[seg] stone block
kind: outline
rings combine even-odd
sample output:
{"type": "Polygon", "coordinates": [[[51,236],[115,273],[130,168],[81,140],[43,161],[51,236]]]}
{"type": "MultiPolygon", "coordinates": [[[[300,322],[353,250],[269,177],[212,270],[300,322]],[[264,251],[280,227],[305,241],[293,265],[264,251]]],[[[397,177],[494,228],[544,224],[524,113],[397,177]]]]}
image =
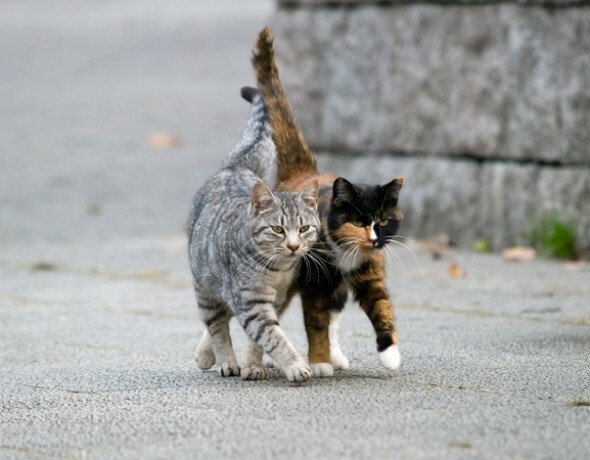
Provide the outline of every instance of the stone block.
{"type": "Polygon", "coordinates": [[[541,8],[505,3],[470,6],[421,4],[361,5],[355,8],[283,8],[278,10],[273,22],[280,71],[295,111],[310,144],[331,151],[405,152],[471,156],[562,164],[590,164],[590,22],[590,8],[541,8]]]}

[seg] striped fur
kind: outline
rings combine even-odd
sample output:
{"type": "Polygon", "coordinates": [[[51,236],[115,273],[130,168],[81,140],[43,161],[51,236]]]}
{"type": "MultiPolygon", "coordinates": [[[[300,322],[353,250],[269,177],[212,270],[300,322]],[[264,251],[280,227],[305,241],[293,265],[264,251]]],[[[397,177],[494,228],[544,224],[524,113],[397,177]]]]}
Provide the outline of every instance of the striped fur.
{"type": "Polygon", "coordinates": [[[274,55],[272,33],[267,27],[261,31],[255,44],[252,61],[257,79],[257,87],[268,110],[273,139],[277,150],[277,191],[299,191],[313,180],[320,184],[319,209],[322,226],[319,240],[309,256],[316,264],[304,264],[290,292],[301,294],[305,324],[309,345],[309,361],[315,376],[333,375],[333,367],[348,367],[348,361],[340,350],[334,328],[330,329],[331,322],[344,307],[350,290],[370,320],[376,333],[377,348],[382,362],[386,367],[395,368],[399,365],[398,339],[392,304],[385,283],[385,253],[388,244],[396,233],[403,216],[397,205],[404,178],[398,178],[385,185],[354,184],[330,174],[320,174],[317,170],[316,158],[310,150],[296,122],[279,77],[274,55]]]}
{"type": "Polygon", "coordinates": [[[271,138],[267,113],[260,97],[254,94],[252,111],[242,138],[223,163],[221,169],[198,190],[193,201],[188,224],[189,256],[199,311],[206,328],[196,353],[197,364],[204,370],[215,365],[220,376],[240,375],[245,379],[266,379],[266,372],[262,364],[262,352],[267,352],[282,369],[290,381],[303,381],[311,376],[310,368],[286,337],[279,325],[277,310],[287,299],[287,290],[297,272],[301,259],[317,239],[320,224],[317,214],[317,182],[312,182],[305,189],[295,192],[272,192],[262,181],[269,173],[275,160],[275,149],[271,138]],[[233,350],[229,329],[229,321],[234,315],[250,340],[240,368],[233,350]]]}

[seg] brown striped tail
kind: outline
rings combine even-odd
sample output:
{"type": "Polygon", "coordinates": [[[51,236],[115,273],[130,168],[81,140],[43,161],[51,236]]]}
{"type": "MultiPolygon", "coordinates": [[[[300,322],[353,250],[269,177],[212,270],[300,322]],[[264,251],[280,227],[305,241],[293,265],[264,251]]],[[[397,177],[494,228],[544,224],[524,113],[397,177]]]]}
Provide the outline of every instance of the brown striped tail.
{"type": "Polygon", "coordinates": [[[310,150],[296,120],[280,79],[274,56],[273,41],[273,35],[269,28],[264,28],[260,33],[253,49],[252,61],[256,76],[258,89],[266,106],[269,116],[273,140],[277,150],[277,182],[281,183],[295,177],[311,174],[317,174],[317,161],[315,156],[310,150]]]}

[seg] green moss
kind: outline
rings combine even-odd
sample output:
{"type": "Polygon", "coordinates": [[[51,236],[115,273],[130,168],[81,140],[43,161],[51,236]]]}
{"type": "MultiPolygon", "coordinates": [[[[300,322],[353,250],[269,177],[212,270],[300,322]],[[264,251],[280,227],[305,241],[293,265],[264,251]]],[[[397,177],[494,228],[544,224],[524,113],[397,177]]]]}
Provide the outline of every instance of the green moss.
{"type": "Polygon", "coordinates": [[[32,271],[39,271],[44,272],[51,271],[55,271],[57,270],[57,266],[51,263],[47,262],[39,262],[32,265],[31,268],[32,271]]]}
{"type": "Polygon", "coordinates": [[[491,248],[491,245],[489,241],[485,239],[478,239],[476,240],[475,240],[472,246],[473,251],[481,253],[486,253],[490,252],[491,248]]]}
{"type": "Polygon", "coordinates": [[[542,215],[535,224],[531,232],[531,239],[533,244],[541,256],[563,259],[574,259],[576,256],[576,237],[574,227],[571,223],[561,218],[557,211],[551,211],[542,215]]]}
{"type": "Polygon", "coordinates": [[[466,449],[473,449],[473,447],[471,443],[463,441],[454,441],[450,443],[449,442],[449,447],[453,448],[466,449]]]}

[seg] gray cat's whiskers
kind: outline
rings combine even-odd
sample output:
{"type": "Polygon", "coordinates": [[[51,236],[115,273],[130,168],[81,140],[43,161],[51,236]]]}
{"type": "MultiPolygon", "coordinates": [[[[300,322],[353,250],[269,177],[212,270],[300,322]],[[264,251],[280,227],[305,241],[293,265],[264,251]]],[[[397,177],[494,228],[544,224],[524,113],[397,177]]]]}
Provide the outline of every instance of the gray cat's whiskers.
{"type": "Polygon", "coordinates": [[[324,261],[316,254],[313,252],[321,252],[314,249],[306,254],[303,260],[308,268],[306,278],[306,282],[310,281],[311,277],[311,264],[313,263],[317,270],[319,275],[321,270],[327,279],[331,281],[331,276],[329,271],[324,261]]]}
{"type": "MultiPolygon", "coordinates": [[[[264,251],[258,251],[260,252],[255,252],[251,255],[243,259],[243,266],[241,270],[246,270],[248,269],[256,273],[263,273],[269,268],[270,260],[269,262],[270,257],[266,255],[264,251]]],[[[251,245],[255,244],[253,238],[247,243],[246,248],[251,245]]],[[[245,254],[243,250],[241,254],[245,254]]]]}

